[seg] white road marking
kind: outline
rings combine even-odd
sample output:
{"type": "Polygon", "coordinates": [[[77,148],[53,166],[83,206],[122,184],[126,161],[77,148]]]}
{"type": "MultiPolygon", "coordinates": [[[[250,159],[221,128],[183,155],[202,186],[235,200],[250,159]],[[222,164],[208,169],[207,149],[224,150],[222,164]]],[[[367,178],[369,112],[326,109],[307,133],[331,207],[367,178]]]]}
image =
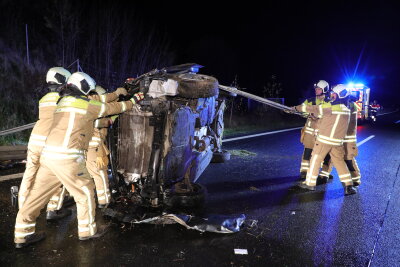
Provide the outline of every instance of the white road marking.
{"type": "Polygon", "coordinates": [[[398,109],[395,110],[395,111],[384,113],[377,114],[376,116],[380,116],[390,114],[397,112],[398,112],[398,109]]]}
{"type": "Polygon", "coordinates": [[[370,140],[376,136],[374,135],[372,135],[367,138],[357,143],[357,145],[358,147],[370,140]]]}
{"type": "Polygon", "coordinates": [[[296,127],[298,128],[294,128],[279,130],[277,131],[267,132],[256,134],[239,137],[233,138],[223,139],[222,142],[224,143],[232,141],[245,139],[250,138],[267,135],[284,132],[296,130],[303,128],[304,127],[296,127]]]}
{"type": "Polygon", "coordinates": [[[399,120],[394,123],[397,123],[395,124],[400,123],[400,120],[399,120]]]}

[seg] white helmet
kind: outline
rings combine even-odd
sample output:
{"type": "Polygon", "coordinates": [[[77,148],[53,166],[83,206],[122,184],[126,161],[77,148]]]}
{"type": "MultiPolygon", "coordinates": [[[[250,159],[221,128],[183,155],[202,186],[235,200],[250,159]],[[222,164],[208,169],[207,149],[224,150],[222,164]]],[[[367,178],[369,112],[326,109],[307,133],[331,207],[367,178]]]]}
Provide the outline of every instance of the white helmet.
{"type": "Polygon", "coordinates": [[[69,86],[74,86],[85,95],[87,95],[90,91],[95,90],[96,83],[95,82],[88,74],[81,72],[74,72],[69,78],[67,82],[68,87],[69,86]]]}
{"type": "Polygon", "coordinates": [[[314,84],[314,88],[320,88],[322,89],[324,94],[328,92],[329,90],[329,83],[324,80],[319,80],[318,82],[314,84]]]}
{"type": "Polygon", "coordinates": [[[53,67],[48,70],[46,77],[46,82],[52,84],[56,84],[60,85],[65,84],[68,79],[71,75],[71,73],[67,70],[65,68],[59,67],[53,67]]]}
{"type": "Polygon", "coordinates": [[[335,85],[332,89],[332,91],[338,95],[339,99],[342,99],[347,97],[347,95],[348,97],[350,93],[349,91],[344,84],[337,84],[339,85],[335,85]]]}

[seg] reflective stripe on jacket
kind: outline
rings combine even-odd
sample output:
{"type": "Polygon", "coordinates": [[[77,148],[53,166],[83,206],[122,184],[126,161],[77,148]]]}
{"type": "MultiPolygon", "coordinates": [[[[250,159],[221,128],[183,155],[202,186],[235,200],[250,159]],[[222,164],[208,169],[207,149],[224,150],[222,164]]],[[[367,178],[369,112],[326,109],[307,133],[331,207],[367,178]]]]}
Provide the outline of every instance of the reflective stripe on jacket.
{"type": "MultiPolygon", "coordinates": [[[[309,114],[312,116],[308,116],[304,128],[304,133],[312,135],[314,135],[316,134],[318,119],[318,117],[313,115],[314,114],[309,114]]],[[[325,99],[320,99],[316,97],[305,100],[301,105],[301,109],[299,109],[303,112],[307,112],[306,109],[307,106],[318,105],[325,103],[325,99]]]]}
{"type": "Polygon", "coordinates": [[[130,101],[109,103],[104,103],[88,99],[87,97],[82,97],[66,96],[61,99],[58,104],[54,114],[54,118],[52,128],[47,138],[43,152],[49,154],[59,153],[63,154],[74,155],[80,154],[76,151],[87,151],[89,144],[89,142],[93,135],[94,122],[97,118],[110,115],[121,113],[132,108],[134,104],[130,101]]]}
{"type": "MultiPolygon", "coordinates": [[[[316,105],[306,106],[306,112],[313,113],[320,118],[318,124],[318,129],[317,140],[323,143],[331,145],[342,145],[346,135],[349,123],[350,115],[350,111],[345,105],[341,104],[335,105],[331,105],[331,103],[325,103],[320,105],[316,105]]],[[[298,105],[300,106],[296,106],[296,110],[302,110],[302,105],[298,105]]]]}
{"type": "Polygon", "coordinates": [[[53,122],[53,118],[54,112],[57,106],[57,102],[60,97],[58,92],[50,92],[41,98],[39,102],[39,118],[35,125],[33,129],[29,140],[28,147],[33,146],[31,145],[43,147],[45,144],[46,139],[50,131],[53,122]]]}

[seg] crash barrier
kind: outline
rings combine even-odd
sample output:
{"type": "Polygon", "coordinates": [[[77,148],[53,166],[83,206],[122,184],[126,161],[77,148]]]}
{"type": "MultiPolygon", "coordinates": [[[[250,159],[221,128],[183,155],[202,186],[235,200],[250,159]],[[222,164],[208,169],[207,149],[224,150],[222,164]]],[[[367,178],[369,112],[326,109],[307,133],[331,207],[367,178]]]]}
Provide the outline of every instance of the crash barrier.
{"type": "Polygon", "coordinates": [[[0,146],[0,160],[21,160],[26,159],[27,153],[27,146],[0,146]]]}
{"type": "MultiPolygon", "coordinates": [[[[0,160],[21,160],[26,159],[27,153],[27,146],[21,146],[0,146],[0,160]]],[[[0,136],[2,136],[12,134],[29,129],[31,129],[34,127],[35,123],[32,123],[28,124],[13,128],[1,131],[0,132],[0,136]]]]}
{"type": "Polygon", "coordinates": [[[10,180],[21,178],[22,178],[24,173],[18,173],[16,174],[7,175],[3,176],[0,176],[0,182],[10,180]]]}

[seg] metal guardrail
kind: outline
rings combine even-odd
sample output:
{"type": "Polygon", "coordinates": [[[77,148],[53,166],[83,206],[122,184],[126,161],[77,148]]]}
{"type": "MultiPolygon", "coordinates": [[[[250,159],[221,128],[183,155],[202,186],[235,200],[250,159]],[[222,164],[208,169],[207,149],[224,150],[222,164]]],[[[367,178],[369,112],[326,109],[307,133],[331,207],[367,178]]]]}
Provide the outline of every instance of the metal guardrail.
{"type": "Polygon", "coordinates": [[[0,146],[0,160],[19,160],[26,159],[27,155],[27,146],[0,146]]]}

